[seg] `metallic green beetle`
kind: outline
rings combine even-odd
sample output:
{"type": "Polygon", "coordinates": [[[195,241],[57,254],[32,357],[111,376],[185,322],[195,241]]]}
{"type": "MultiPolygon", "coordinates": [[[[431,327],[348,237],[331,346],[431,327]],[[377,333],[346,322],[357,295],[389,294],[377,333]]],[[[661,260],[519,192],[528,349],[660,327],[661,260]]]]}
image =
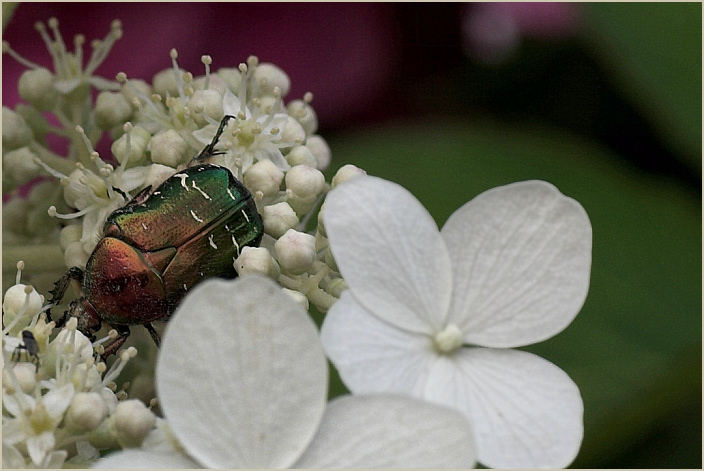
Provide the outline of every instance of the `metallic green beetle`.
{"type": "Polygon", "coordinates": [[[114,353],[129,336],[129,325],[141,324],[146,327],[158,346],[160,339],[150,322],[168,319],[186,292],[201,281],[211,277],[233,278],[237,276],[233,263],[244,246],[259,246],[263,233],[263,223],[250,193],[225,167],[200,163],[216,153],[214,147],[231,115],[224,117],[212,142],[192,161],[193,165],[173,175],[153,191],[148,186],[123,207],[115,211],[107,218],[103,235],[87,262],[85,270],[74,266],[57,282],[52,294],[52,304],[60,302],[71,279],[80,282],[83,296],[73,302],[56,325],[62,326],[70,316],[77,317],[79,330],[93,340],[103,321],[118,330],[118,337],[105,348],[104,356],[114,353]]]}

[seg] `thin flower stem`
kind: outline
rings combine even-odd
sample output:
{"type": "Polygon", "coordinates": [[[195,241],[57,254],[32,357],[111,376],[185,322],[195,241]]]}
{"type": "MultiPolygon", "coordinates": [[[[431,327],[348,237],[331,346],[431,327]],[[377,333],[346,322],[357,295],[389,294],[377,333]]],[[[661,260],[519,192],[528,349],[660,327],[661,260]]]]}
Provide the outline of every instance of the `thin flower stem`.
{"type": "Polygon", "coordinates": [[[56,170],[65,175],[69,175],[75,168],[75,162],[69,159],[61,157],[35,141],[30,143],[30,149],[34,151],[45,164],[55,170],[56,170]]]}

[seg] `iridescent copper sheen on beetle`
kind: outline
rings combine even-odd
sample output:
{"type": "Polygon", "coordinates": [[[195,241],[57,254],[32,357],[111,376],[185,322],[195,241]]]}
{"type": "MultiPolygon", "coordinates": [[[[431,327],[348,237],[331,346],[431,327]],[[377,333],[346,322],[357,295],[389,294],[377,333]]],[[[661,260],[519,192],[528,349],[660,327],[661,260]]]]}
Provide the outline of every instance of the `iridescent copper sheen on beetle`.
{"type": "MultiPolygon", "coordinates": [[[[142,324],[147,328],[158,346],[159,338],[150,323],[155,320],[168,318],[188,290],[203,280],[212,277],[235,278],[234,262],[244,246],[259,246],[263,233],[263,223],[250,193],[226,168],[208,164],[195,164],[173,175],[154,190],[146,188],[126,205],[112,213],[105,223],[103,236],[90,256],[84,271],[77,267],[71,268],[52,291],[52,303],[61,299],[70,279],[81,281],[83,297],[71,303],[67,312],[57,324],[62,325],[70,315],[78,318],[78,328],[91,338],[104,321],[118,329],[118,338],[105,349],[105,356],[116,351],[129,335],[129,325],[142,324]]],[[[225,116],[211,144],[194,160],[198,161],[215,154],[213,148],[229,117],[225,116]]]]}

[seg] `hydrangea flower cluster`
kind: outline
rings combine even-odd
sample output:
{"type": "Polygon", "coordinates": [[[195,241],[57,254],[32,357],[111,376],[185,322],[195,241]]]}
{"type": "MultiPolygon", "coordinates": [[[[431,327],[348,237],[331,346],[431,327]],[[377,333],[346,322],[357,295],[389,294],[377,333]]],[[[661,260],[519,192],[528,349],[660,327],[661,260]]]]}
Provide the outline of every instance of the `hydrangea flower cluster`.
{"type": "MultiPolygon", "coordinates": [[[[178,52],[171,49],[171,67],[156,74],[151,83],[119,73],[113,81],[93,74],[122,33],[120,21],[114,21],[105,40],[92,42],[93,52],[87,64],[83,66],[83,36],[74,37],[74,51],[67,50],[55,17],[47,22],[53,38],[43,23],[35,25],[53,58],[53,72],[23,58],[5,42],[2,50],[29,68],[19,80],[19,95],[29,103],[3,109],[3,184],[14,196],[3,210],[5,243],[26,244],[28,236],[33,243],[60,246],[66,267],[84,267],[99,239],[107,216],[146,186],[154,187],[183,168],[211,141],[223,116],[233,116],[220,139],[216,156],[209,161],[228,168],[252,193],[264,223],[265,239],[259,248],[246,248],[234,265],[240,274],[258,272],[274,279],[303,304],[312,303],[321,311],[329,309],[345,286],[331,259],[324,233],[305,231],[330,186],[321,172],[330,164],[330,150],[324,139],[317,134],[317,117],[311,105],[312,93],[284,104],[291,80],[279,67],[250,56],[245,63],[211,72],[212,57],[203,55],[204,74],[198,77],[178,67],[178,52]],[[46,172],[57,179],[35,187],[28,198],[21,198],[13,190],[46,172]],[[70,145],[66,156],[55,155],[46,144],[47,133],[68,138],[70,145]],[[106,131],[112,140],[110,158],[104,158],[94,149],[106,131]],[[41,113],[48,112],[56,118],[58,126],[49,123],[41,113]],[[90,88],[99,91],[93,101],[90,88]]],[[[362,170],[346,168],[337,174],[334,183],[362,170]]],[[[53,255],[58,251],[35,247],[53,255]]]]}
{"type": "Polygon", "coordinates": [[[96,360],[104,343],[114,338],[116,333],[112,332],[105,337],[92,342],[77,330],[76,318],[72,318],[53,336],[55,322],[47,322],[45,311],[49,306],[33,287],[20,282],[23,263],[19,262],[16,283],[5,294],[3,302],[3,406],[2,427],[3,435],[2,452],[4,468],[51,468],[87,466],[100,456],[100,450],[140,446],[145,438],[155,427],[156,415],[138,399],[128,399],[125,391],[130,385],[125,383],[118,386],[116,382],[123,368],[138,353],[133,346],[121,352],[109,368],[103,361],[96,360]]]}
{"type": "Polygon", "coordinates": [[[45,312],[54,307],[31,286],[20,283],[24,262],[3,301],[3,467],[306,468],[438,467],[467,468],[477,464],[506,468],[564,467],[575,458],[583,437],[583,406],[579,390],[566,373],[545,359],[516,349],[549,338],[564,329],[580,311],[588,290],[591,261],[591,225],[584,208],[545,181],[520,182],[489,190],[460,207],[441,229],[408,190],[345,164],[328,183],[322,173],[330,161],[330,148],[318,134],[311,93],[285,104],[291,81],[281,69],[252,56],[236,67],[211,71],[212,57],[203,55],[204,74],[197,77],[179,67],[177,50],[170,51],[171,67],[155,75],[150,83],[118,73],[114,81],[93,74],[122,32],[117,20],[104,40],[93,41],[91,58],[83,65],[83,36],[75,36],[73,52],[67,49],[55,18],[36,26],[53,59],[52,71],[25,60],[5,42],[2,50],[28,67],[19,82],[20,96],[29,103],[3,109],[3,184],[13,198],[3,206],[5,257],[19,254],[29,244],[45,265],[56,268],[57,252],[61,267],[84,267],[101,235],[105,219],[146,187],[154,187],[186,167],[224,126],[211,162],[226,168],[249,189],[263,221],[264,235],[260,247],[244,247],[233,261],[238,280],[209,279],[191,289],[168,321],[155,365],[139,355],[141,390],[156,382],[158,400],[128,398],[124,369],[135,365],[136,348],[120,349],[109,367],[100,357],[117,334],[113,329],[92,342],[79,330],[76,316],[57,328],[45,312]],[[327,402],[328,358],[352,394],[327,402]],[[50,134],[66,137],[70,144],[65,157],[51,152],[45,138],[50,134]],[[320,333],[307,313],[311,304],[327,314],[320,333]],[[95,149],[105,132],[111,137],[111,156],[103,158],[95,149]],[[55,178],[34,185],[25,199],[18,188],[46,173],[55,178]],[[159,403],[160,417],[150,410],[159,403]]]}

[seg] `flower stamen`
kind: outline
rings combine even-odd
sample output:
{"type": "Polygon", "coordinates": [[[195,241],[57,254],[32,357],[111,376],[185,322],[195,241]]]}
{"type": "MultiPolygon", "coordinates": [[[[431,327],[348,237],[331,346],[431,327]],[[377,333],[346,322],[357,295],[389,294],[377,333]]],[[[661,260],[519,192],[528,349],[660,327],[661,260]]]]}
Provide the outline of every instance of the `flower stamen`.
{"type": "Polygon", "coordinates": [[[461,346],[463,342],[463,336],[461,330],[454,324],[448,324],[442,331],[436,334],[433,340],[435,348],[440,354],[448,354],[453,352],[461,346]]]}

